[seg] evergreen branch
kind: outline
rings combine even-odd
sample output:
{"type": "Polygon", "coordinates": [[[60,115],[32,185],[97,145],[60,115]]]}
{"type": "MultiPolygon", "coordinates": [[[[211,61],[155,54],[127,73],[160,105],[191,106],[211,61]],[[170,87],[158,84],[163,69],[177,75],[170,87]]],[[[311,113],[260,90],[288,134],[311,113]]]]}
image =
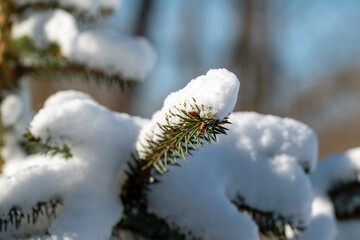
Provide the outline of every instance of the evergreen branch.
{"type": "Polygon", "coordinates": [[[14,7],[16,12],[18,16],[22,16],[23,15],[29,11],[45,11],[49,10],[62,9],[68,12],[85,22],[92,22],[98,19],[99,18],[104,18],[108,16],[112,13],[113,13],[114,9],[110,8],[102,7],[95,15],[91,15],[85,10],[81,10],[75,7],[62,5],[58,3],[55,1],[49,1],[45,2],[30,2],[16,6],[14,7]]]}
{"type": "MultiPolygon", "coordinates": [[[[128,163],[127,180],[123,186],[121,194],[121,198],[125,208],[125,214],[121,221],[115,226],[114,230],[128,229],[136,232],[151,239],[183,239],[184,236],[180,233],[179,229],[171,229],[164,220],[159,219],[154,215],[147,213],[147,205],[146,196],[151,184],[155,184],[159,181],[157,177],[161,173],[165,173],[167,164],[173,164],[177,165],[177,159],[181,158],[186,160],[193,150],[198,150],[199,146],[202,147],[205,141],[210,144],[217,139],[217,134],[226,134],[227,129],[221,125],[229,123],[227,119],[221,120],[213,119],[210,115],[206,117],[200,117],[199,112],[201,110],[194,99],[194,104],[192,108],[198,110],[188,112],[184,110],[177,109],[178,113],[169,112],[166,116],[167,124],[163,125],[157,124],[164,134],[157,136],[161,139],[157,142],[147,139],[148,147],[144,158],[140,158],[139,155],[133,157],[135,161],[128,163]],[[172,125],[169,120],[174,117],[182,120],[178,123],[172,125]]],[[[187,103],[184,103],[185,108],[187,103]]]]}
{"type": "Polygon", "coordinates": [[[257,223],[260,232],[264,235],[269,237],[274,236],[280,240],[287,240],[285,232],[285,226],[288,226],[292,228],[294,232],[304,231],[305,227],[293,226],[291,220],[284,217],[276,214],[272,212],[262,211],[252,207],[246,204],[244,198],[239,195],[236,200],[231,202],[237,207],[239,211],[247,215],[257,223]]]}
{"type": "Polygon", "coordinates": [[[160,218],[153,214],[147,212],[143,209],[139,209],[137,206],[130,204],[126,204],[124,210],[122,220],[113,227],[113,231],[112,235],[115,237],[119,235],[119,232],[125,230],[129,230],[133,233],[140,235],[148,239],[156,239],[179,240],[184,240],[185,236],[176,229],[170,228],[169,224],[164,220],[160,218]]]}
{"type": "Polygon", "coordinates": [[[72,154],[69,147],[67,145],[63,145],[62,147],[55,146],[51,146],[48,139],[46,142],[47,143],[43,143],[40,138],[37,138],[33,136],[29,130],[24,134],[24,136],[26,140],[23,144],[23,149],[30,154],[41,153],[46,155],[47,154],[51,154],[49,155],[53,156],[57,154],[62,154],[63,157],[67,159],[72,157],[72,154]]]}
{"type": "Polygon", "coordinates": [[[20,208],[15,206],[11,208],[7,214],[3,214],[0,218],[0,232],[4,232],[7,231],[8,226],[11,225],[18,229],[21,225],[22,221],[26,220],[28,224],[36,224],[40,216],[45,216],[49,221],[55,219],[57,214],[58,207],[62,206],[62,201],[58,198],[54,198],[46,202],[38,202],[32,209],[30,213],[24,213],[20,208]]]}
{"type": "Polygon", "coordinates": [[[90,81],[94,80],[98,83],[106,82],[110,86],[117,83],[123,90],[137,83],[134,79],[125,79],[121,74],[109,74],[99,69],[89,68],[89,67],[70,60],[62,55],[60,46],[56,43],[50,43],[46,46],[40,49],[35,47],[32,41],[27,37],[23,37],[18,39],[13,40],[10,47],[12,55],[17,59],[17,63],[19,67],[18,74],[21,75],[29,75],[36,79],[44,79],[48,80],[55,79],[80,79],[90,81]]]}
{"type": "Polygon", "coordinates": [[[360,219],[360,206],[359,202],[360,196],[360,183],[356,180],[350,182],[344,183],[340,183],[338,184],[328,192],[330,198],[333,203],[334,208],[336,217],[339,220],[343,220],[360,219]],[[351,206],[351,208],[348,207],[351,206]]]}
{"type": "MultiPolygon", "coordinates": [[[[145,156],[141,159],[146,162],[144,168],[152,166],[161,173],[166,172],[166,168],[168,164],[173,164],[177,165],[177,159],[181,158],[187,161],[187,157],[191,155],[191,151],[194,150],[198,151],[198,146],[203,147],[203,142],[206,142],[211,145],[212,141],[216,142],[217,140],[216,134],[226,134],[227,129],[221,125],[229,123],[227,119],[221,120],[215,119],[211,116],[205,117],[200,117],[199,113],[195,111],[186,112],[185,110],[177,109],[179,113],[174,113],[170,110],[166,117],[167,124],[158,124],[158,126],[162,131],[163,135],[156,135],[161,139],[156,142],[148,138],[146,139],[147,143],[147,147],[145,149],[145,156]],[[170,122],[171,117],[179,118],[181,121],[174,124],[170,122]]],[[[194,101],[193,109],[197,109],[200,110],[199,106],[194,101]]]]}

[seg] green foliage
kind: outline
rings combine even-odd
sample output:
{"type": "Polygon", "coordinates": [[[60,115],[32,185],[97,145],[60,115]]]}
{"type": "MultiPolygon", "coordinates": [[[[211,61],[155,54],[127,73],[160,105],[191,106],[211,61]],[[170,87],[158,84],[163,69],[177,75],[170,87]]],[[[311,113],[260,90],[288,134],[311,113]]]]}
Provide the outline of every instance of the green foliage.
{"type": "Polygon", "coordinates": [[[40,153],[45,154],[49,154],[53,156],[57,154],[62,154],[63,157],[67,159],[72,157],[72,154],[69,147],[66,145],[61,146],[63,147],[55,146],[51,146],[48,139],[46,142],[47,143],[43,143],[40,138],[37,138],[33,136],[29,130],[24,134],[24,136],[26,140],[23,145],[24,145],[24,150],[30,154],[40,153]]]}
{"type": "Polygon", "coordinates": [[[349,182],[342,182],[335,185],[328,193],[329,196],[333,203],[335,214],[337,219],[341,220],[360,219],[360,205],[358,201],[360,197],[360,184],[358,180],[354,180],[349,182]],[[350,209],[349,206],[353,206],[350,209]]]}
{"type": "Polygon", "coordinates": [[[28,224],[36,224],[40,216],[45,216],[49,220],[53,220],[56,216],[56,212],[59,207],[62,206],[62,201],[58,198],[54,198],[46,202],[40,202],[35,205],[32,209],[30,213],[23,213],[21,209],[15,206],[10,209],[8,213],[1,216],[0,219],[0,232],[7,231],[8,226],[11,225],[18,229],[21,225],[22,221],[26,220],[28,224]]]}
{"type": "Polygon", "coordinates": [[[187,157],[191,154],[190,150],[194,150],[198,151],[198,146],[203,147],[203,142],[211,143],[212,141],[216,142],[217,140],[216,134],[225,134],[228,129],[222,126],[224,124],[229,124],[227,119],[222,120],[214,119],[211,115],[207,117],[200,117],[199,112],[201,112],[200,107],[196,104],[194,99],[194,105],[190,105],[198,111],[187,112],[182,109],[177,109],[179,113],[174,113],[170,111],[166,117],[167,124],[164,125],[158,124],[164,135],[157,135],[161,140],[155,141],[148,138],[147,141],[149,147],[146,148],[145,156],[142,160],[146,161],[145,168],[152,166],[161,173],[165,173],[168,163],[177,165],[177,159],[181,158],[187,161],[187,157]],[[170,123],[170,117],[176,117],[182,120],[178,123],[174,124],[170,123]]]}
{"type": "Polygon", "coordinates": [[[204,106],[199,107],[194,98],[194,103],[191,108],[196,110],[187,112],[185,110],[177,109],[179,113],[175,114],[170,111],[166,116],[166,125],[158,125],[164,134],[160,136],[160,140],[155,142],[148,139],[148,147],[144,158],[140,159],[138,155],[133,157],[133,162],[128,163],[127,180],[124,184],[122,189],[121,198],[125,208],[125,212],[123,218],[114,228],[114,235],[118,231],[125,229],[132,230],[146,237],[145,239],[185,239],[178,229],[169,228],[168,223],[152,214],[147,213],[146,196],[150,185],[158,183],[162,173],[166,172],[166,166],[169,164],[177,164],[177,159],[181,158],[186,160],[191,154],[191,150],[199,151],[199,147],[203,147],[203,143],[206,142],[210,144],[217,141],[217,134],[226,134],[226,128],[221,125],[230,123],[225,119],[223,120],[213,119],[210,113],[207,117],[200,117],[199,112],[204,109],[204,106]],[[170,124],[170,117],[175,117],[182,120],[176,124],[170,124]]]}

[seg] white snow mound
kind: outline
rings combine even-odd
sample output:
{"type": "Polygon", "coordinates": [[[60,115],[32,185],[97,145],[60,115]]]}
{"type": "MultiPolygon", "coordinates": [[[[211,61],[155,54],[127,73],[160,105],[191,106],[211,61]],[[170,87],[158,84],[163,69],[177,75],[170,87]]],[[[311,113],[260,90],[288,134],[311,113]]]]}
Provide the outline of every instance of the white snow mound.
{"type": "Polygon", "coordinates": [[[244,204],[261,212],[272,212],[275,217],[287,219],[295,227],[304,227],[309,223],[313,195],[309,179],[304,170],[303,165],[314,167],[317,156],[317,141],[314,132],[307,126],[294,120],[281,118],[273,116],[246,112],[244,113],[232,113],[229,118],[230,122],[228,136],[218,136],[218,142],[211,146],[205,145],[205,150],[198,152],[194,152],[188,163],[182,163],[181,167],[169,166],[169,172],[160,177],[161,182],[151,186],[148,197],[150,211],[164,218],[173,225],[180,228],[184,233],[191,232],[193,236],[208,240],[227,239],[259,239],[257,226],[254,221],[245,214],[238,211],[236,204],[244,204]]]}

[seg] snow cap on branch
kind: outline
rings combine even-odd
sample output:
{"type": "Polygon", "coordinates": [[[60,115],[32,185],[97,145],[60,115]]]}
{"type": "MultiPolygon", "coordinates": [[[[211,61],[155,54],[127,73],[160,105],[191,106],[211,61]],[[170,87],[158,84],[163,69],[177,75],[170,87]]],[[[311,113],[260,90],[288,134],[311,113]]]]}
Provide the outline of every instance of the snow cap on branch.
{"type": "Polygon", "coordinates": [[[154,142],[158,141],[163,132],[163,131],[159,125],[170,125],[182,123],[183,119],[178,115],[183,115],[183,111],[188,113],[195,114],[201,118],[210,118],[222,120],[226,119],[233,109],[237,100],[240,83],[236,76],[226,69],[213,69],[208,71],[206,75],[199,76],[182,89],[172,93],[165,99],[162,109],[154,114],[150,123],[142,129],[136,144],[136,150],[138,151],[140,158],[144,157],[149,140],[154,142]]]}
{"type": "Polygon", "coordinates": [[[332,187],[338,183],[345,183],[353,181],[360,179],[360,147],[358,148],[351,149],[344,153],[334,154],[323,160],[318,166],[317,170],[311,176],[315,191],[321,193],[325,193],[331,190],[332,187]]]}
{"type": "MultiPolygon", "coordinates": [[[[25,36],[29,37],[37,48],[42,48],[51,42],[57,43],[60,47],[61,52],[70,62],[85,66],[91,69],[100,71],[108,75],[115,75],[119,76],[125,80],[143,80],[150,73],[154,66],[156,58],[156,54],[151,44],[145,38],[128,36],[119,33],[112,29],[101,29],[101,26],[90,30],[80,31],[73,15],[61,9],[56,9],[58,10],[41,12],[33,14],[24,20],[15,23],[12,29],[12,38],[17,39],[25,36]]],[[[32,65],[31,58],[28,64],[32,65]]]]}
{"type": "Polygon", "coordinates": [[[350,216],[359,209],[359,188],[358,190],[360,175],[360,147],[346,151],[345,153],[333,154],[319,163],[317,169],[311,176],[311,180],[316,197],[313,202],[311,223],[299,240],[306,240],[319,239],[323,240],[346,239],[357,239],[359,236],[359,230],[360,222],[356,219],[350,219],[343,221],[340,219],[336,220],[338,215],[350,216]],[[347,183],[351,185],[347,191],[347,183]]]}
{"type": "Polygon", "coordinates": [[[150,211],[166,219],[185,233],[191,231],[195,237],[208,240],[225,239],[258,239],[256,222],[238,209],[244,206],[255,211],[261,212],[269,218],[269,213],[275,224],[281,226],[288,224],[295,228],[301,228],[306,226],[310,218],[312,198],[312,191],[310,181],[303,168],[303,162],[310,166],[315,165],[317,156],[317,145],[316,136],[310,128],[301,123],[294,120],[253,113],[232,113],[229,117],[230,124],[227,136],[220,135],[217,143],[203,151],[195,152],[188,163],[180,167],[170,166],[169,172],[161,177],[161,182],[152,186],[148,196],[149,206],[150,211]]]}
{"type": "MultiPolygon", "coordinates": [[[[62,200],[62,210],[51,223],[47,222],[48,231],[52,236],[48,239],[70,239],[75,240],[106,239],[110,237],[112,228],[122,215],[123,206],[119,196],[121,190],[120,181],[126,175],[124,171],[128,161],[131,161],[131,155],[136,138],[144,120],[136,117],[113,112],[95,102],[91,97],[86,94],[74,91],[63,91],[54,95],[47,100],[43,109],[38,112],[30,123],[30,130],[34,136],[53,145],[67,144],[74,156],[70,159],[66,160],[57,155],[53,157],[35,155],[23,159],[23,164],[18,164],[18,169],[0,178],[0,186],[4,189],[0,193],[0,216],[6,215],[13,203],[23,211],[31,210],[32,205],[38,202],[49,201],[50,198],[57,197],[62,200]],[[70,238],[64,236],[75,236],[70,238]]],[[[9,239],[10,232],[0,233],[0,239],[9,239]]],[[[16,233],[23,239],[28,232],[20,230],[16,233]]],[[[23,223],[26,225],[26,218],[23,223]]]]}
{"type": "Polygon", "coordinates": [[[152,46],[145,38],[128,36],[122,35],[111,29],[96,29],[82,32],[77,36],[72,53],[70,58],[78,63],[83,64],[91,68],[104,71],[109,74],[117,74],[128,80],[142,80],[148,75],[155,65],[156,54],[152,46]]]}
{"type": "Polygon", "coordinates": [[[30,4],[57,4],[61,7],[68,8],[73,8],[76,10],[74,11],[83,12],[89,16],[97,14],[101,9],[114,9],[120,5],[121,1],[122,0],[11,0],[18,6],[22,6],[30,4]]]}
{"type": "Polygon", "coordinates": [[[28,36],[32,40],[36,47],[40,48],[49,43],[50,42],[54,42],[58,43],[64,56],[68,56],[71,52],[73,47],[74,41],[79,32],[74,16],[67,12],[58,8],[57,10],[46,11],[33,14],[27,18],[19,22],[15,22],[12,29],[12,37],[15,39],[25,36],[28,36]]]}

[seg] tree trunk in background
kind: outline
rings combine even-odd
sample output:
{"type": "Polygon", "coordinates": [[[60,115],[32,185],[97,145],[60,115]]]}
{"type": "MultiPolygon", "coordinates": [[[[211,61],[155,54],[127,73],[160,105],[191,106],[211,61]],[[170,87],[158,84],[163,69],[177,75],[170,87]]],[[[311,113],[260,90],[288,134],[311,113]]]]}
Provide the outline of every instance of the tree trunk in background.
{"type": "Polygon", "coordinates": [[[275,62],[271,53],[270,39],[271,30],[269,27],[266,2],[263,0],[245,0],[241,1],[236,1],[236,6],[242,19],[240,24],[241,28],[237,43],[234,47],[233,65],[237,75],[241,78],[241,89],[239,96],[238,106],[236,106],[236,110],[242,110],[261,111],[269,96],[271,87],[274,82],[274,70],[275,62]]]}
{"type": "MultiPolygon", "coordinates": [[[[9,53],[9,45],[11,30],[11,23],[10,19],[11,19],[12,6],[10,0],[1,0],[0,3],[0,90],[8,89],[11,88],[16,87],[16,77],[14,76],[14,72],[15,64],[14,60],[10,58],[9,53]]],[[[1,94],[0,97],[1,99],[1,94]]]]}
{"type": "MultiPolygon", "coordinates": [[[[144,1],[140,1],[139,12],[138,17],[135,24],[134,31],[134,35],[148,38],[149,29],[150,25],[149,22],[151,21],[150,18],[154,5],[154,0],[146,0],[144,1]]],[[[137,90],[135,85],[134,87],[125,89],[125,91],[120,92],[120,95],[114,99],[119,103],[117,110],[121,112],[125,112],[132,113],[131,110],[132,103],[134,98],[137,94],[137,90]]]]}
{"type": "Polygon", "coordinates": [[[148,34],[149,27],[150,17],[154,4],[154,0],[148,0],[144,1],[141,1],[141,3],[139,13],[136,24],[135,25],[134,34],[138,36],[147,36],[148,34]]]}

